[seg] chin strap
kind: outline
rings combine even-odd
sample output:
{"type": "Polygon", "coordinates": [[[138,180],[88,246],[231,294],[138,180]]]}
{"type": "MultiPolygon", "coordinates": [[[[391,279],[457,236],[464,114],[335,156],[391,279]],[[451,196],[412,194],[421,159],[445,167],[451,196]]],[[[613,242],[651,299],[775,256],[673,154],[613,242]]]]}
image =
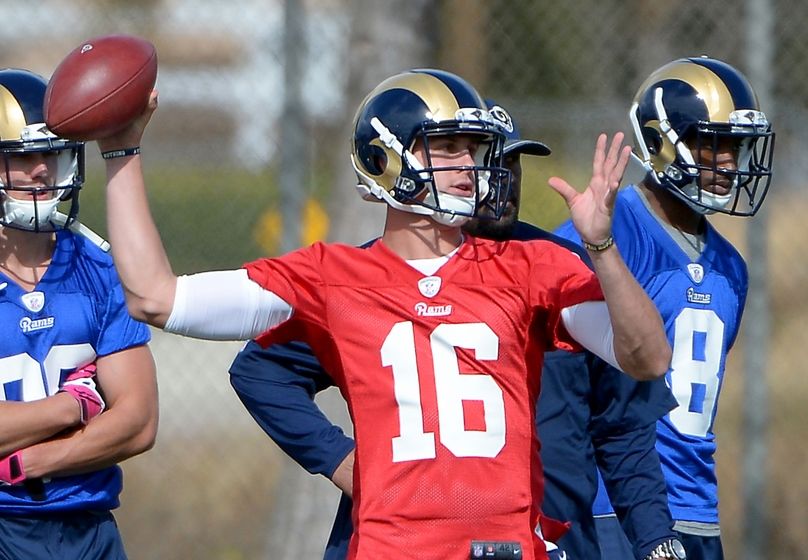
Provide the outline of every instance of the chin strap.
{"type": "MultiPolygon", "coordinates": [[[[71,231],[86,238],[105,252],[109,252],[111,245],[103,238],[88,227],[81,223],[77,220],[73,220],[67,228],[71,231]]],[[[66,215],[60,212],[55,212],[51,219],[54,224],[63,228],[67,222],[68,218],[66,215]]]]}

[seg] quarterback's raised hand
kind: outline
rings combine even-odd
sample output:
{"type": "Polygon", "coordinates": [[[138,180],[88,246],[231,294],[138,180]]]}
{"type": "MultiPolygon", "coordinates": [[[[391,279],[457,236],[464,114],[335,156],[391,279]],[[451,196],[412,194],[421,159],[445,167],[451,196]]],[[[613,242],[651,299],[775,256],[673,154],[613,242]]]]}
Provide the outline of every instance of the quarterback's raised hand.
{"type": "Polygon", "coordinates": [[[130,148],[139,147],[146,127],[158,105],[158,91],[154,88],[149,96],[149,100],[142,114],[136,118],[126,127],[111,136],[99,139],[96,141],[102,153],[117,150],[125,150],[130,148]]]}
{"type": "Polygon", "coordinates": [[[606,146],[608,138],[606,134],[600,134],[597,140],[593,163],[592,177],[587,189],[580,194],[562,178],[552,176],[548,181],[551,187],[563,197],[570,210],[572,222],[584,242],[589,245],[602,246],[611,239],[611,223],[616,194],[628,162],[631,151],[631,146],[623,146],[624,134],[619,132],[612,139],[607,152],[606,146]]]}

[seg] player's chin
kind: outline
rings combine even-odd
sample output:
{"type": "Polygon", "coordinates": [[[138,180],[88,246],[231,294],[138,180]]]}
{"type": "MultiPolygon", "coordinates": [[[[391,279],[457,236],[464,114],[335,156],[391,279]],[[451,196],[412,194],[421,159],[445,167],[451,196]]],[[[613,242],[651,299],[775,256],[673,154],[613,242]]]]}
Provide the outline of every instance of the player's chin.
{"type": "Polygon", "coordinates": [[[465,231],[470,234],[479,237],[501,241],[510,239],[515,221],[515,215],[509,216],[502,216],[499,220],[491,218],[486,219],[481,217],[471,222],[465,227],[465,231]]]}

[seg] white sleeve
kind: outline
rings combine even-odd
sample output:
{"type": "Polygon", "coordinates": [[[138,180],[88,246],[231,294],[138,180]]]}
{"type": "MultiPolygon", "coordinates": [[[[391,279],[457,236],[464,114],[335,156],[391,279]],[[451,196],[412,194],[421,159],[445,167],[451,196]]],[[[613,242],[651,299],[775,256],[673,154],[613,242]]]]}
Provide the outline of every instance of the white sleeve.
{"type": "Polygon", "coordinates": [[[190,337],[213,340],[244,340],[252,338],[268,329],[289,319],[293,311],[292,307],[280,297],[249,279],[245,269],[226,271],[207,272],[178,277],[173,308],[164,328],[165,331],[190,337]]]}
{"type": "Polygon", "coordinates": [[[572,337],[583,346],[616,368],[621,369],[617,361],[614,350],[614,335],[608,310],[606,303],[601,301],[590,301],[564,308],[561,312],[561,317],[565,327],[572,337]]]}

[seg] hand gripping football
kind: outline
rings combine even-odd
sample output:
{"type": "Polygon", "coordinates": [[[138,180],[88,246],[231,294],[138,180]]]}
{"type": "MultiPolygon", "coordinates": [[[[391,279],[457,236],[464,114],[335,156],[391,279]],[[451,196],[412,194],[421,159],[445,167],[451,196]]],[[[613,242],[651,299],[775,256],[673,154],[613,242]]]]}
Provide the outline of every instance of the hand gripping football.
{"type": "Polygon", "coordinates": [[[143,112],[156,81],[158,64],[156,50],[153,44],[141,38],[128,35],[107,35],[88,40],[72,51],[64,58],[52,75],[45,94],[44,109],[45,122],[51,132],[62,138],[87,141],[107,137],[124,128],[143,112]]]}

